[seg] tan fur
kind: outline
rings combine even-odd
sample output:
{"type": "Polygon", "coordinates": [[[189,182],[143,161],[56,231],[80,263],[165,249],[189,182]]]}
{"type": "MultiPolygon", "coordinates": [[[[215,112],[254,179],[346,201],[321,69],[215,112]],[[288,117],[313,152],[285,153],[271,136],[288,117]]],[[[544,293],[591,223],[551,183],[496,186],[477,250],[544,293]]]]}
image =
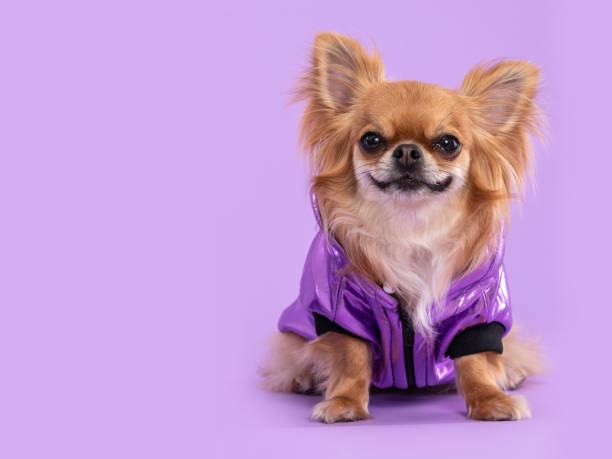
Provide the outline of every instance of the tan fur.
{"type": "Polygon", "coordinates": [[[456,358],[454,362],[457,388],[459,392],[465,399],[468,416],[474,419],[487,420],[516,420],[530,417],[531,414],[525,400],[520,396],[514,396],[504,393],[497,384],[497,376],[503,372],[503,366],[499,355],[491,352],[485,352],[456,358]]]}
{"type": "Polygon", "coordinates": [[[529,375],[535,375],[542,374],[547,370],[548,366],[543,357],[543,353],[540,345],[537,339],[522,337],[519,329],[515,326],[510,331],[503,340],[504,351],[500,358],[503,371],[497,374],[496,379],[498,386],[505,390],[512,390],[518,388],[522,381],[529,375]]]}
{"type": "Polygon", "coordinates": [[[325,393],[324,400],[314,407],[312,415],[313,419],[329,423],[333,422],[365,419],[369,417],[368,406],[371,375],[371,350],[369,344],[359,339],[333,332],[329,332],[310,342],[292,333],[279,333],[274,337],[268,358],[258,371],[263,378],[264,388],[274,391],[308,393],[325,393]]]}
{"type": "MultiPolygon", "coordinates": [[[[453,277],[476,267],[488,257],[508,219],[510,198],[521,195],[532,165],[528,134],[539,132],[539,111],[533,100],[538,84],[538,68],[526,62],[512,61],[477,66],[469,72],[458,91],[414,81],[389,82],[384,77],[382,61],[375,51],[371,56],[356,41],[338,34],[324,33],[316,36],[311,65],[298,86],[296,98],[307,102],[302,120],[301,137],[311,165],[313,190],[316,196],[325,231],[341,244],[349,261],[348,270],[355,270],[376,283],[393,288],[418,331],[431,338],[435,333],[431,320],[431,306],[441,303],[453,277]],[[407,143],[419,145],[423,155],[423,177],[431,184],[451,177],[451,184],[444,192],[435,193],[423,188],[414,192],[382,191],[373,184],[373,179],[384,181],[391,162],[391,153],[396,146],[407,143]],[[435,139],[443,134],[451,134],[459,138],[463,148],[456,157],[450,159],[435,148],[435,139]],[[363,152],[358,141],[368,131],[378,132],[385,140],[385,148],[375,154],[363,152]]],[[[311,344],[285,337],[277,358],[278,369],[268,372],[268,385],[279,390],[327,388],[326,401],[316,409],[315,418],[329,422],[367,415],[367,400],[363,400],[362,382],[368,370],[363,365],[363,346],[333,334],[333,339],[325,335],[311,344]],[[348,354],[358,360],[351,366],[344,360],[348,354]],[[352,375],[342,382],[340,369],[352,375]]],[[[480,418],[498,418],[511,410],[511,418],[526,416],[526,408],[498,388],[511,388],[535,368],[528,356],[530,350],[509,335],[507,351],[503,357],[487,355],[471,356],[456,360],[462,376],[460,391],[469,396],[471,414],[480,418]],[[492,402],[480,403],[479,394],[492,402]]]]}
{"type": "Polygon", "coordinates": [[[502,355],[492,352],[486,352],[457,358],[454,362],[457,389],[465,399],[468,416],[474,419],[487,420],[517,420],[532,417],[526,400],[522,396],[505,394],[502,390],[516,389],[528,375],[542,373],[545,368],[538,342],[534,340],[527,340],[520,337],[516,330],[512,330],[503,340],[504,351],[502,355]]]}
{"type": "MultiPolygon", "coordinates": [[[[259,369],[259,373],[263,378],[263,387],[268,390],[283,392],[293,392],[308,393],[317,389],[312,370],[306,350],[307,340],[293,333],[277,333],[273,338],[270,344],[269,355],[259,369]]],[[[322,392],[322,388],[318,387],[318,392],[322,392]]]]}
{"type": "Polygon", "coordinates": [[[329,332],[308,344],[308,351],[318,377],[323,376],[325,380],[325,399],[314,407],[312,414],[313,419],[329,423],[341,421],[351,421],[369,418],[368,406],[371,375],[371,352],[369,344],[356,338],[333,332],[329,332]]]}

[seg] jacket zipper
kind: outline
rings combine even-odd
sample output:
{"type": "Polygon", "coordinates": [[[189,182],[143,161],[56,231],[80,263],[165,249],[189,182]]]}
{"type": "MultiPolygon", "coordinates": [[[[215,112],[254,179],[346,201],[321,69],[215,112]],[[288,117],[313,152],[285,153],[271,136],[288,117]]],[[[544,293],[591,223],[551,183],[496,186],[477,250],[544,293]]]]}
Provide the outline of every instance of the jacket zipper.
{"type": "Polygon", "coordinates": [[[414,334],[415,334],[413,325],[409,315],[401,305],[398,305],[399,316],[402,327],[404,358],[406,377],[408,387],[415,386],[414,361],[413,346],[414,348],[414,334]]]}

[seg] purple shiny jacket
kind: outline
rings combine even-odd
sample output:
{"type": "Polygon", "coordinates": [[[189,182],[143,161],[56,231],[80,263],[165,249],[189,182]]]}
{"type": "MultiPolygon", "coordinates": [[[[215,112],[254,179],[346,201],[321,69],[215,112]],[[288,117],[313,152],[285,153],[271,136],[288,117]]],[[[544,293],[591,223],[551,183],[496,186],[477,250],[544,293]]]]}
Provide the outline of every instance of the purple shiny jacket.
{"type": "Polygon", "coordinates": [[[382,288],[355,272],[343,272],[347,259],[339,243],[330,236],[326,237],[322,228],[316,201],[313,194],[313,207],[320,228],[309,249],[302,275],[299,296],[281,315],[278,326],[281,332],[293,332],[311,341],[327,331],[335,331],[359,337],[370,343],[372,351],[372,385],[381,388],[395,387],[400,388],[430,386],[454,382],[453,358],[482,351],[502,352],[501,338],[509,331],[513,322],[503,265],[503,235],[489,261],[452,282],[442,305],[432,309],[435,334],[432,338],[426,338],[414,330],[407,315],[394,297],[386,293],[382,288]]]}

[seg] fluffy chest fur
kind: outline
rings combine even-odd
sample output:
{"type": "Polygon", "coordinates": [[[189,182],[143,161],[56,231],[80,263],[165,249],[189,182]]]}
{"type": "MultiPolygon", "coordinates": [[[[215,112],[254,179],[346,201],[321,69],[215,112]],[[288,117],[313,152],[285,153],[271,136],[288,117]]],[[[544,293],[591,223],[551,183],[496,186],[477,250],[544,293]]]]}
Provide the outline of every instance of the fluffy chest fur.
{"type": "Polygon", "coordinates": [[[341,242],[351,262],[366,271],[367,275],[377,282],[394,290],[403,305],[409,313],[416,329],[427,336],[432,333],[431,315],[432,309],[444,297],[456,269],[460,244],[452,235],[458,215],[449,209],[441,209],[429,203],[420,208],[399,206],[390,201],[383,206],[376,202],[362,200],[350,209],[335,208],[330,223],[331,230],[341,242]]]}

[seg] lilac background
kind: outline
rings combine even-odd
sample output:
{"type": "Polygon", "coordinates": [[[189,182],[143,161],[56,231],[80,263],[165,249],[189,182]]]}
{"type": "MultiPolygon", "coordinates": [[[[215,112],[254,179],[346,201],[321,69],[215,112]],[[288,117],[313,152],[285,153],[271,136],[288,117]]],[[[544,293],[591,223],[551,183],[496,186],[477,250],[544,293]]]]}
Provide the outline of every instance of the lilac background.
{"type": "Polygon", "coordinates": [[[407,457],[418,455],[469,457],[604,457],[610,410],[610,267],[610,11],[602,2],[519,1],[507,2],[317,2],[235,2],[224,6],[197,2],[2,2],[0,9],[0,398],[0,458],[181,457],[407,457]],[[550,143],[540,148],[536,193],[531,192],[521,213],[516,211],[507,251],[507,266],[517,321],[541,336],[553,366],[550,375],[529,381],[521,391],[531,402],[534,419],[517,423],[482,423],[465,420],[463,404],[457,395],[376,394],[371,401],[373,421],[327,426],[308,421],[314,397],[259,392],[253,370],[280,312],[296,295],[302,262],[316,227],[307,200],[305,171],[295,151],[300,106],[287,106],[288,89],[305,63],[315,31],[335,30],[378,43],[390,78],[423,80],[456,87],[472,64],[497,56],[529,59],[542,67],[544,80],[541,102],[550,119],[550,143]]]}

